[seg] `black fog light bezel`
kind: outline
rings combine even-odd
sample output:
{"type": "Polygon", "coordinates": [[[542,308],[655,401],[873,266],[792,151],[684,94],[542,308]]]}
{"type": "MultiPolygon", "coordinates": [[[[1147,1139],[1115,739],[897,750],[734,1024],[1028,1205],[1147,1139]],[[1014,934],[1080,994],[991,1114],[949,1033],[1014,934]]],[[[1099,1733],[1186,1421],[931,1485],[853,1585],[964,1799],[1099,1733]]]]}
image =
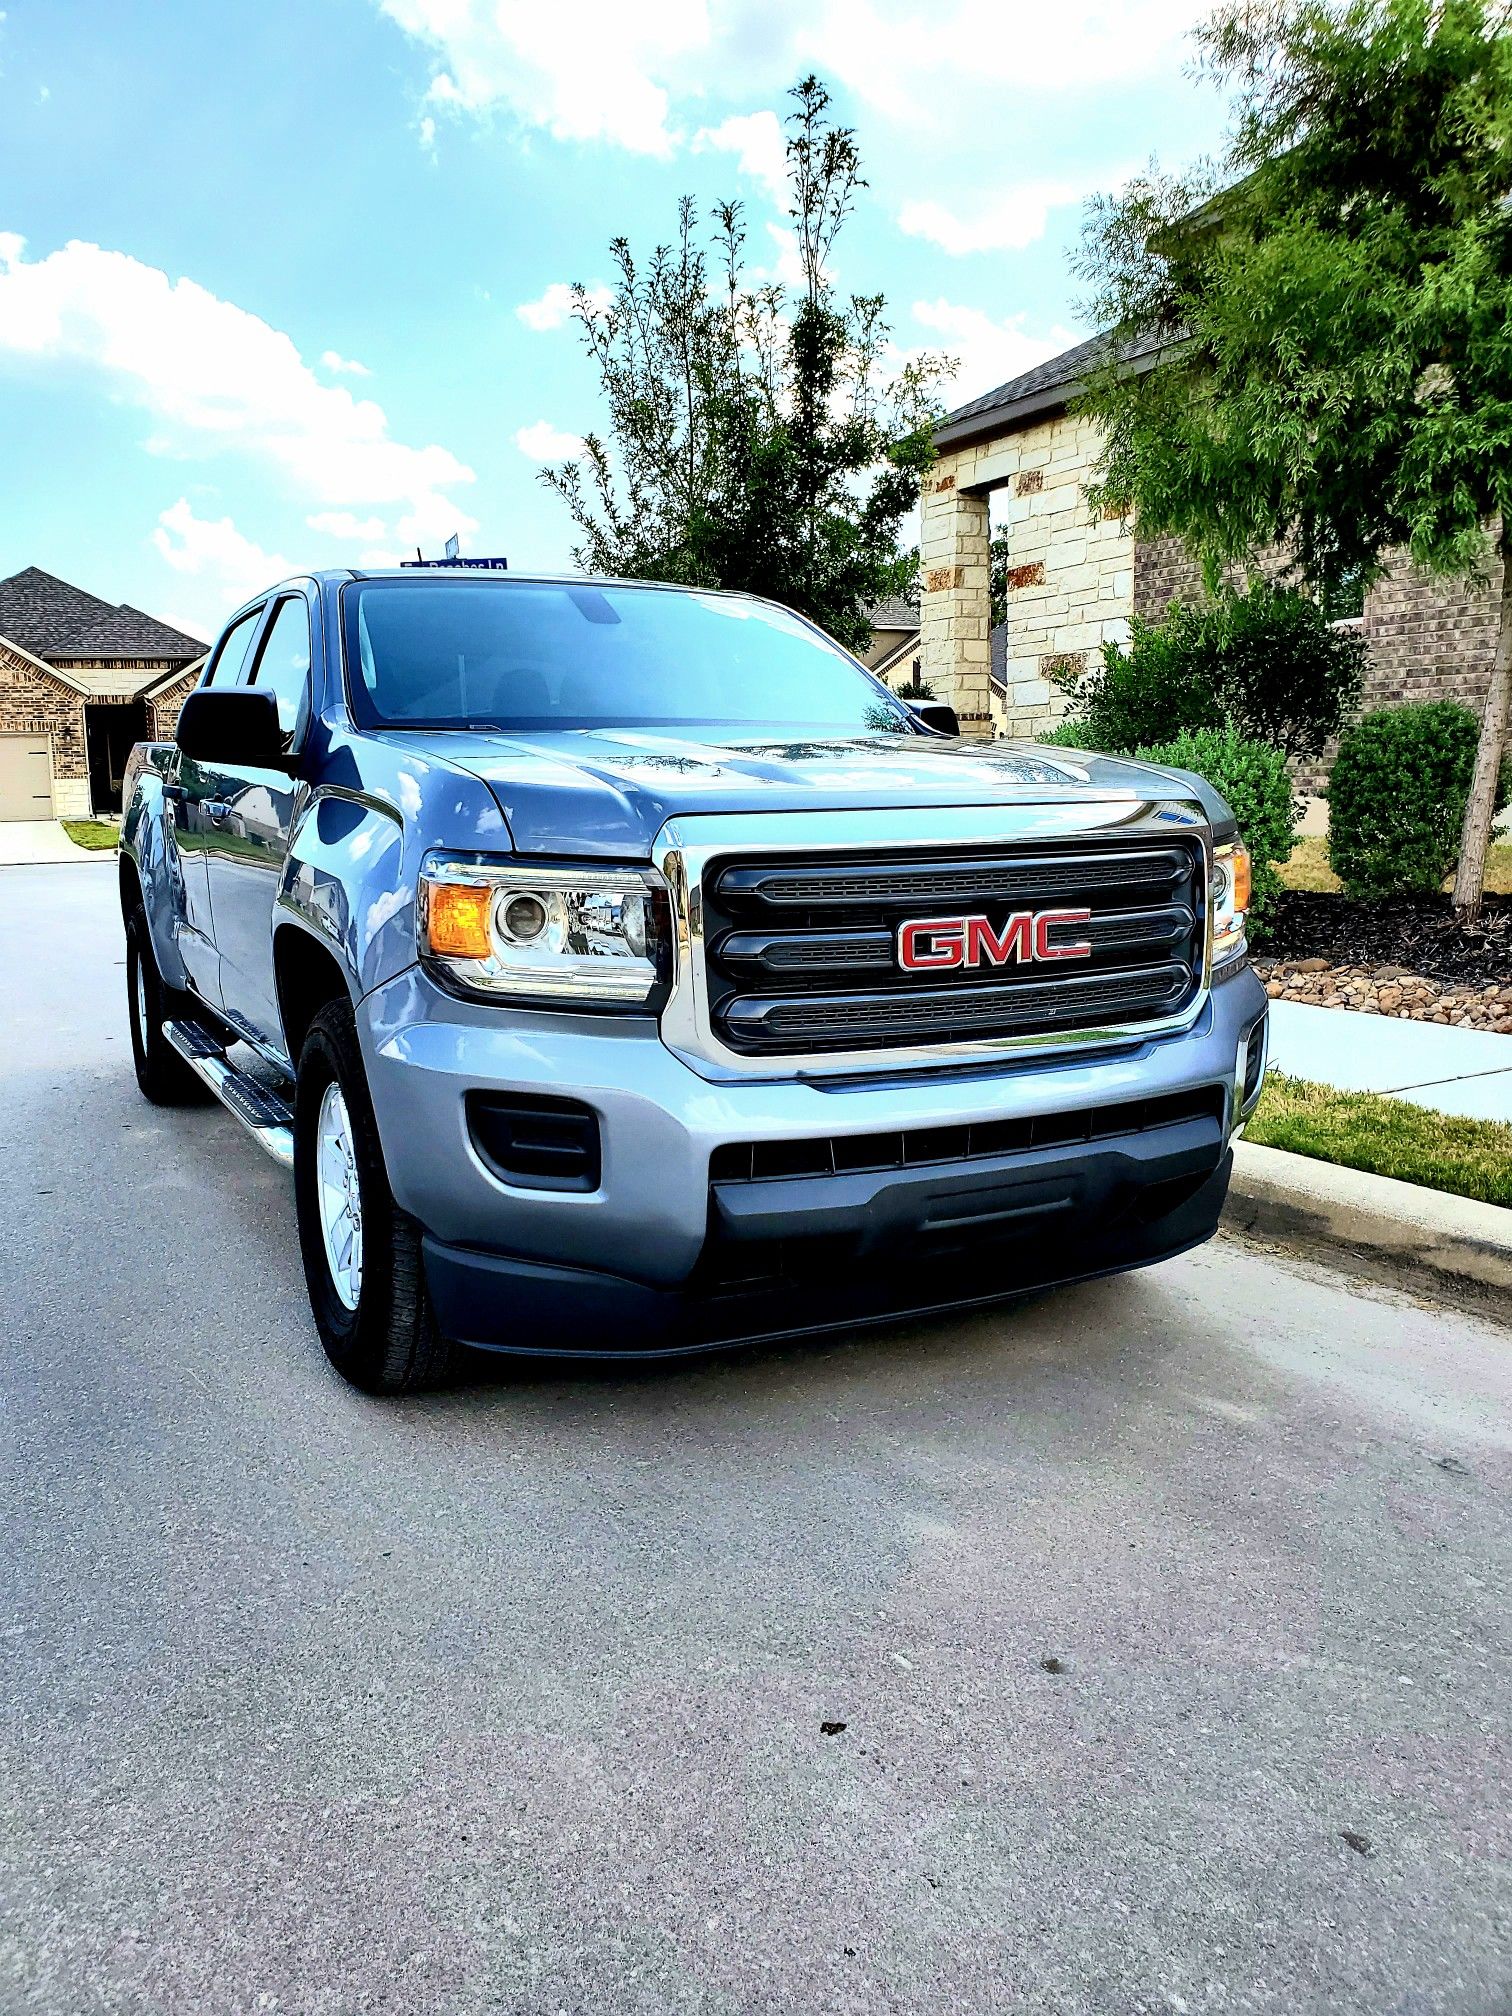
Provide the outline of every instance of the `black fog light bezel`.
{"type": "Polygon", "coordinates": [[[466,1094],[466,1115],[472,1148],[492,1175],[512,1189],[586,1194],[602,1187],[602,1130],[597,1112],[585,1102],[553,1095],[500,1093],[475,1090],[466,1094]]]}

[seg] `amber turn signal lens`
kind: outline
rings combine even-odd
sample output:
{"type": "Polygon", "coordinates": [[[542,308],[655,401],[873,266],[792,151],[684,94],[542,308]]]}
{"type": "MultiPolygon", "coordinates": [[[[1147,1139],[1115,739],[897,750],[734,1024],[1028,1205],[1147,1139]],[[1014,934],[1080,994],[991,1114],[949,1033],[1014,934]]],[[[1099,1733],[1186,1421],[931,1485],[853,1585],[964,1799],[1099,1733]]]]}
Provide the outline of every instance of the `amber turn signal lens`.
{"type": "Polygon", "coordinates": [[[1236,912],[1247,912],[1251,896],[1251,858],[1248,848],[1240,841],[1233,845],[1231,856],[1233,887],[1233,906],[1236,912]]]}
{"type": "Polygon", "coordinates": [[[429,887],[427,912],[429,945],[433,954],[449,958],[484,959],[490,957],[493,949],[489,926],[490,911],[494,892],[490,888],[461,884],[431,883],[429,887]]]}

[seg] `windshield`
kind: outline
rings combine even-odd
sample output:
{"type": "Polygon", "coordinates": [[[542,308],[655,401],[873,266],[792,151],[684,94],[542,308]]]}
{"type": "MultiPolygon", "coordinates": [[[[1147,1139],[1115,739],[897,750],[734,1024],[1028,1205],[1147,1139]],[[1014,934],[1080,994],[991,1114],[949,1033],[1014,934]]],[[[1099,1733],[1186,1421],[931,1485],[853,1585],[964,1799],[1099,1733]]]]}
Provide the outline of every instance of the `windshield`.
{"type": "Polygon", "coordinates": [[[353,584],[342,594],[349,683],[356,718],[365,726],[496,726],[514,729],[707,726],[825,730],[845,735],[908,732],[913,725],[907,711],[839,649],[801,619],[769,603],[693,590],[590,584],[433,579],[381,579],[353,584]]]}

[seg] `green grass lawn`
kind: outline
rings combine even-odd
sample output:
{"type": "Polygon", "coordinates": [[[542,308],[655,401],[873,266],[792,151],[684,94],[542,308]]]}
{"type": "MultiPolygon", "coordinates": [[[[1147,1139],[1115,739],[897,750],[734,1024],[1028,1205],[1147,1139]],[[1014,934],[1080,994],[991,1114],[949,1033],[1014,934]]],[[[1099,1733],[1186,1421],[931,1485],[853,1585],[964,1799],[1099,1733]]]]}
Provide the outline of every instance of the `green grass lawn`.
{"type": "Polygon", "coordinates": [[[1247,1125],[1246,1138],[1253,1142],[1495,1204],[1512,1207],[1512,1125],[1457,1117],[1376,1094],[1347,1092],[1274,1073],[1267,1080],[1258,1109],[1247,1125]]]}
{"type": "Polygon", "coordinates": [[[60,823],[68,837],[78,845],[91,850],[115,849],[119,842],[119,829],[115,825],[92,819],[62,819],[60,823]]]}
{"type": "MultiPolygon", "coordinates": [[[[1278,868],[1281,878],[1287,889],[1338,894],[1342,886],[1329,867],[1326,838],[1315,836],[1299,840],[1289,860],[1278,868]]],[[[1489,849],[1485,882],[1486,892],[1496,894],[1512,894],[1512,843],[1498,841],[1489,849]]],[[[1452,878],[1443,884],[1446,890],[1452,886],[1452,878]]]]}

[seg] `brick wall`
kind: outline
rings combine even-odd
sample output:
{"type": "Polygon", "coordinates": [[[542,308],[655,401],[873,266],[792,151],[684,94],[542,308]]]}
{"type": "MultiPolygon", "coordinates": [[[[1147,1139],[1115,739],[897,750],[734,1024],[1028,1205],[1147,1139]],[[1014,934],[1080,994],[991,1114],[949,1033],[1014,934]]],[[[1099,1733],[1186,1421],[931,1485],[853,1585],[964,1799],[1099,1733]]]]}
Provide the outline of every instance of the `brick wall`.
{"type": "Polygon", "coordinates": [[[51,747],[54,812],[70,816],[90,810],[81,695],[45,670],[0,642],[0,732],[49,737],[51,747]]]}
{"type": "MultiPolygon", "coordinates": [[[[80,679],[86,669],[95,676],[89,694],[83,694],[0,640],[0,732],[48,737],[52,748],[53,810],[59,816],[87,816],[91,809],[84,716],[85,700],[133,698],[150,679],[169,669],[163,661],[139,661],[122,668],[118,686],[107,675],[117,669],[94,663],[80,669],[70,662],[69,671],[80,679]]],[[[149,703],[149,733],[157,739],[172,740],[182,700],[197,682],[204,662],[200,659],[149,703]]]]}
{"type": "MultiPolygon", "coordinates": [[[[1369,710],[1403,702],[1450,698],[1460,700],[1479,714],[1488,687],[1497,634],[1501,581],[1499,564],[1480,585],[1436,581],[1418,571],[1403,552],[1390,556],[1385,574],[1367,593],[1363,624],[1368,653],[1363,708],[1369,710]]],[[[1198,600],[1202,594],[1201,572],[1177,540],[1135,541],[1134,607],[1143,620],[1157,620],[1171,600],[1198,600]]],[[[1336,749],[1331,745],[1320,762],[1299,768],[1298,787],[1314,794],[1323,788],[1336,749]]],[[[1276,553],[1262,563],[1264,572],[1280,573],[1283,557],[1276,553]]]]}
{"type": "Polygon", "coordinates": [[[166,742],[174,739],[179,713],[184,700],[198,683],[205,662],[201,659],[190,666],[171,684],[164,688],[149,701],[149,729],[152,739],[166,742]]]}

